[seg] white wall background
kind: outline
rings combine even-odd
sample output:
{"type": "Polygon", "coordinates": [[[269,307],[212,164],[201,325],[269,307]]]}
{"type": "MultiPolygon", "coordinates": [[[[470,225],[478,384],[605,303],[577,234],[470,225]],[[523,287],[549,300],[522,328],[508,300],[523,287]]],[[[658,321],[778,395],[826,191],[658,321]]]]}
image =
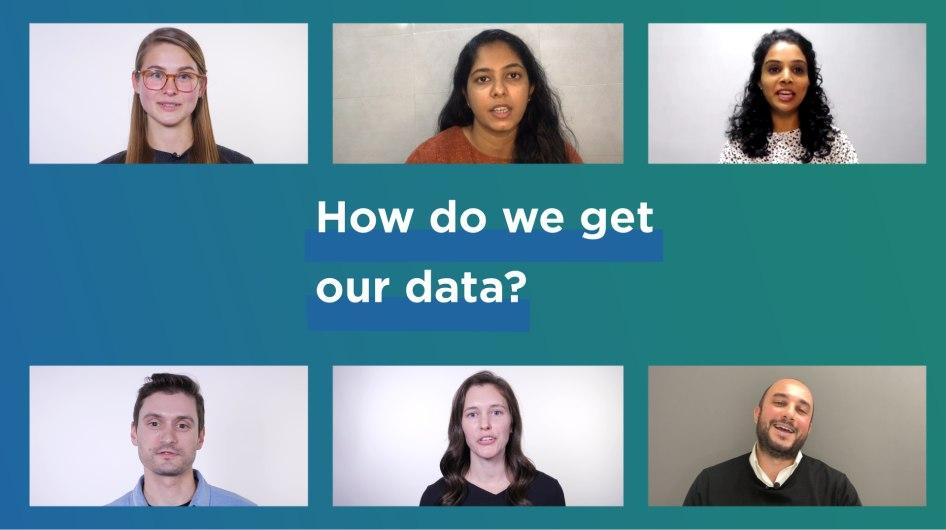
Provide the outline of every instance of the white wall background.
{"type": "Polygon", "coordinates": [[[539,469],[561,482],[567,505],[623,506],[623,366],[510,366],[488,367],[450,366],[335,366],[333,372],[333,504],[337,506],[417,506],[424,489],[442,476],[438,464],[447,446],[447,428],[454,392],[467,377],[481,370],[491,370],[510,383],[518,399],[523,422],[523,451],[539,469]]]}
{"type": "Polygon", "coordinates": [[[308,379],[306,366],[30,366],[30,506],[103,506],[131,490],[144,470],[129,436],[134,403],[144,378],[160,371],[190,375],[200,384],[205,401],[205,442],[194,463],[210,484],[236,492],[262,506],[306,506],[308,502],[308,379]]]}
{"type": "Polygon", "coordinates": [[[561,98],[566,121],[577,137],[579,152],[586,163],[623,163],[623,24],[333,24],[333,162],[338,163],[403,163],[416,146],[437,133],[437,118],[452,88],[452,75],[460,50],[470,39],[483,30],[493,28],[504,29],[524,39],[545,69],[551,85],[561,98]]]}
{"type": "Polygon", "coordinates": [[[145,36],[158,27],[173,26],[186,31],[197,40],[203,50],[208,70],[208,92],[212,122],[217,143],[245,154],[258,163],[308,163],[308,37],[306,24],[156,24],[30,24],[30,163],[95,163],[127,148],[133,91],[130,79],[138,47],[145,36]]]}
{"type": "MultiPolygon", "coordinates": [[[[802,452],[822,461],[846,474],[853,484],[865,506],[926,506],[926,368],[922,366],[652,366],[649,370],[649,505],[681,505],[692,482],[703,469],[749,452],[756,440],[752,413],[766,387],[778,379],[789,377],[799,378],[810,387],[815,401],[810,433],[802,452]]],[[[942,445],[937,441],[934,445],[936,451],[942,445]]]]}
{"type": "Polygon", "coordinates": [[[752,69],[752,53],[762,35],[776,29],[791,27],[812,41],[836,125],[847,133],[854,145],[861,163],[926,163],[926,24],[767,24],[649,24],[648,29],[649,53],[649,162],[654,163],[716,163],[725,140],[725,132],[735,104],[741,101],[743,91],[752,69]]]}

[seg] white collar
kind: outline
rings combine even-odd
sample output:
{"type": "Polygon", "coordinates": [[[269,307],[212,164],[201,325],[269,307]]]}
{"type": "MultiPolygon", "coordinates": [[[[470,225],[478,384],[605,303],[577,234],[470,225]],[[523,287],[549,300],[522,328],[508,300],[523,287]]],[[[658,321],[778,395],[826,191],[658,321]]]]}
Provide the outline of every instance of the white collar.
{"type": "Polygon", "coordinates": [[[783,469],[778,473],[775,482],[771,481],[766,473],[762,469],[759,463],[756,452],[757,445],[755,443],[749,456],[749,463],[757,478],[767,486],[771,488],[782,487],[796,469],[801,461],[803,456],[801,450],[797,454],[793,464],[783,469]]]}

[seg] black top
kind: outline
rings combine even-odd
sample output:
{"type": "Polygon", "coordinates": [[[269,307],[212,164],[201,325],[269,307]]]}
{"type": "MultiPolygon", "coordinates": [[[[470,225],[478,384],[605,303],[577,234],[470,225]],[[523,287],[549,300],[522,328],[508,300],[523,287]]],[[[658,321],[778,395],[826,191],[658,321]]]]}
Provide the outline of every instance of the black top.
{"type": "Polygon", "coordinates": [[[749,453],[703,470],[694,481],[684,501],[684,506],[721,506],[754,505],[795,506],[860,506],[861,502],[855,488],[843,473],[810,456],[804,455],[792,475],[779,487],[770,488],[758,479],[749,462],[749,453]]]}
{"type": "MultiPolygon", "coordinates": [[[[526,490],[526,497],[534,506],[565,506],[565,502],[563,490],[557,480],[537,470],[532,484],[526,490]]],[[[464,506],[508,506],[512,505],[507,495],[508,488],[496,495],[467,482],[465,492],[459,505],[464,506]]],[[[440,500],[445,492],[445,479],[441,478],[433,484],[427,487],[422,496],[419,506],[440,506],[440,500]]]]}
{"type": "MultiPolygon", "coordinates": [[[[217,147],[220,159],[220,163],[238,163],[251,164],[254,162],[250,158],[240,153],[217,144],[217,147]]],[[[189,150],[181,154],[171,153],[155,150],[155,154],[154,163],[189,163],[189,150]]],[[[126,151],[122,151],[100,162],[102,164],[125,163],[126,151]]]]}

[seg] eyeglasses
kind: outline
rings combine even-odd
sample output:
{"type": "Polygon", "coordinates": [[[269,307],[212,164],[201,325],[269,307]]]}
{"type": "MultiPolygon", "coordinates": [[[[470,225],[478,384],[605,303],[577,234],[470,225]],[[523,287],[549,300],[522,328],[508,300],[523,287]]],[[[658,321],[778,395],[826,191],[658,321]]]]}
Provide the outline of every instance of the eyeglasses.
{"type": "Polygon", "coordinates": [[[139,70],[135,73],[143,80],[145,87],[151,90],[162,90],[166,85],[169,78],[173,78],[174,84],[178,91],[187,93],[195,90],[199,87],[201,79],[206,78],[206,76],[191,72],[181,72],[177,74],[170,74],[162,70],[153,69],[139,70]]]}

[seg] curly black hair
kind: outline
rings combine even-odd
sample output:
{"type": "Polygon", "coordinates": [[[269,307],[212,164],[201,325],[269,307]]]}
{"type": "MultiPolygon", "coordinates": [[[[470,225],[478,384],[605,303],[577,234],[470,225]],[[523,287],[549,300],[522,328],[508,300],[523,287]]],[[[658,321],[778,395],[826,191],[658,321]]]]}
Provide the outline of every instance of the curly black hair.
{"type": "Polygon", "coordinates": [[[768,155],[768,138],[773,130],[771,109],[762,92],[760,85],[763,63],[771,46],[778,42],[786,42],[797,45],[805,56],[810,84],[804,99],[798,108],[802,147],[806,150],[801,162],[810,163],[813,157],[824,157],[830,153],[835,137],[835,131],[827,97],[822,87],[822,79],[811,42],[793,29],[773,30],[764,35],[753,52],[753,70],[745,87],[742,102],[736,105],[733,114],[729,119],[728,139],[748,156],[754,158],[768,155]]]}
{"type": "Polygon", "coordinates": [[[526,71],[532,89],[531,98],[518,127],[515,142],[514,163],[568,163],[566,134],[576,144],[574,135],[564,122],[560,99],[550,86],[544,71],[525,42],[517,36],[501,29],[489,29],[478,34],[466,44],[460,53],[454,70],[452,91],[439,116],[438,129],[443,131],[454,126],[468,126],[474,122],[474,113],[467,103],[466,94],[467,81],[478,51],[481,46],[495,42],[504,42],[519,56],[526,71]]]}

